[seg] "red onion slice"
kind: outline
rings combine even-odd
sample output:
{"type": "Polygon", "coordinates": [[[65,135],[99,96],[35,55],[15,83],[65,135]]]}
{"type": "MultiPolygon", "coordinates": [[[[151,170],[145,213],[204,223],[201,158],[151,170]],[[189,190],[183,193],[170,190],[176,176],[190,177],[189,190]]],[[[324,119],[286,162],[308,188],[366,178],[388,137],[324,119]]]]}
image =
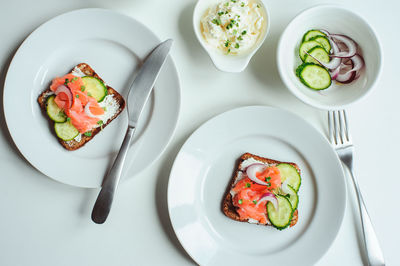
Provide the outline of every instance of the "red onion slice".
{"type": "Polygon", "coordinates": [[[331,34],[329,37],[339,41],[341,42],[347,47],[348,51],[346,51],[334,52],[333,55],[334,57],[347,58],[353,57],[356,53],[357,49],[357,45],[356,42],[349,37],[344,35],[336,34],[331,34]]]}
{"type": "Polygon", "coordinates": [[[262,181],[261,180],[257,178],[256,174],[264,171],[268,166],[264,164],[259,163],[256,163],[249,165],[246,170],[246,173],[249,178],[250,179],[254,182],[258,184],[267,186],[267,183],[262,181]]]}
{"type": "Polygon", "coordinates": [[[266,201],[270,201],[274,206],[275,210],[278,211],[278,201],[276,197],[273,193],[269,192],[267,192],[263,194],[259,200],[258,199],[257,205],[261,203],[262,202],[266,201]]]}
{"type": "Polygon", "coordinates": [[[72,105],[72,97],[73,97],[71,92],[69,88],[64,85],[59,85],[61,86],[58,86],[55,92],[56,96],[57,95],[60,93],[65,93],[67,96],[69,104],[69,107],[73,106],[72,105]]]}
{"type": "Polygon", "coordinates": [[[336,82],[337,81],[341,83],[346,84],[350,83],[355,79],[356,73],[357,72],[351,71],[343,74],[339,74],[336,78],[336,82]]]}
{"type": "Polygon", "coordinates": [[[94,115],[93,115],[90,110],[90,103],[91,105],[90,101],[85,105],[84,110],[85,114],[89,116],[89,117],[96,118],[98,117],[94,115]]]}

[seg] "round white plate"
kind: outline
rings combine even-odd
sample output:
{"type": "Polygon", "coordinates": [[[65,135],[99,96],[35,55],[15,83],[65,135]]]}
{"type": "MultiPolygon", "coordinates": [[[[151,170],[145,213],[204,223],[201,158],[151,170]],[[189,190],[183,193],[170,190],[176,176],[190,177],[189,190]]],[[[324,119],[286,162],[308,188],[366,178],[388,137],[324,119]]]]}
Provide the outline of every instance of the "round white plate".
{"type": "MultiPolygon", "coordinates": [[[[129,86],[143,59],[160,41],[147,27],[130,17],[106,9],[82,9],[60,15],[43,24],[28,37],[17,51],[8,70],[4,90],[4,108],[7,125],[15,144],[27,160],[42,173],[60,182],[82,187],[100,187],[104,176],[120,147],[127,127],[127,117],[126,110],[95,137],[83,147],[75,151],[67,151],[59,144],[37,102],[38,95],[47,88],[54,77],[66,74],[78,63],[86,62],[102,77],[107,84],[115,89],[126,98],[129,86]]],[[[152,94],[140,119],[134,141],[130,150],[126,168],[126,176],[132,176],[140,172],[158,158],[169,142],[176,127],[180,106],[180,87],[177,72],[172,59],[168,58],[159,76],[152,94]]]]}
{"type": "Polygon", "coordinates": [[[201,265],[312,265],[324,254],[333,241],[340,227],[345,209],[346,189],[341,165],[337,156],[327,141],[319,132],[306,122],[292,113],[274,108],[258,106],[251,106],[232,110],[219,115],[202,125],[186,142],[177,156],[171,172],[168,190],[168,203],[170,216],[174,230],[182,245],[193,259],[201,265]],[[234,221],[226,217],[221,210],[222,199],[236,166],[237,159],[246,152],[282,161],[296,162],[302,171],[302,182],[299,192],[299,221],[294,227],[280,231],[275,228],[234,221]]]}

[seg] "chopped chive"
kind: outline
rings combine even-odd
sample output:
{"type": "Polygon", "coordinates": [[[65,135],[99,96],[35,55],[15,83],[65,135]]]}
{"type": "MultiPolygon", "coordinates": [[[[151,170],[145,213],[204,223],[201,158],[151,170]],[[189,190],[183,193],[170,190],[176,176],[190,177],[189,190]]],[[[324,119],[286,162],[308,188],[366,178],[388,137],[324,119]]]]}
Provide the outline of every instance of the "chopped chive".
{"type": "Polygon", "coordinates": [[[245,5],[245,3],[243,1],[241,4],[241,7],[244,7],[245,5]]]}
{"type": "Polygon", "coordinates": [[[236,50],[237,49],[240,47],[239,43],[236,43],[235,46],[236,50]]]}
{"type": "Polygon", "coordinates": [[[241,34],[238,38],[239,41],[240,39],[240,41],[244,39],[242,37],[241,34]]]}
{"type": "Polygon", "coordinates": [[[229,54],[231,51],[231,49],[228,49],[227,53],[229,54]]]}
{"type": "Polygon", "coordinates": [[[69,83],[69,79],[65,79],[64,85],[67,85],[69,83]]]}
{"type": "Polygon", "coordinates": [[[101,120],[100,120],[96,123],[101,126],[102,124],[103,126],[103,121],[101,120]]]}
{"type": "Polygon", "coordinates": [[[225,12],[221,11],[219,12],[218,13],[219,17],[220,16],[224,14],[224,13],[225,12]]]}
{"type": "Polygon", "coordinates": [[[213,19],[212,22],[213,23],[217,25],[220,25],[221,23],[220,19],[213,19]]]}
{"type": "Polygon", "coordinates": [[[265,181],[270,181],[271,177],[267,177],[266,176],[265,181]]]}
{"type": "Polygon", "coordinates": [[[267,182],[267,187],[270,187],[271,185],[271,183],[269,182],[267,182]]]}
{"type": "Polygon", "coordinates": [[[90,131],[88,131],[83,134],[86,136],[90,136],[88,137],[92,136],[92,132],[90,131]]]}
{"type": "Polygon", "coordinates": [[[75,77],[73,78],[72,78],[70,82],[73,82],[79,78],[75,77]]]}
{"type": "Polygon", "coordinates": [[[257,8],[260,8],[260,6],[261,5],[257,4],[257,8]]]}
{"type": "Polygon", "coordinates": [[[83,84],[80,88],[80,89],[83,93],[85,90],[85,86],[83,84]]]}
{"type": "Polygon", "coordinates": [[[246,35],[247,31],[245,29],[243,32],[242,30],[242,35],[246,35]]]}
{"type": "Polygon", "coordinates": [[[238,1],[236,0],[230,0],[234,3],[236,3],[238,1]]]}
{"type": "Polygon", "coordinates": [[[228,47],[230,44],[230,40],[226,40],[225,45],[225,47],[228,47]]]}
{"type": "Polygon", "coordinates": [[[80,95],[76,94],[76,98],[79,98],[79,96],[80,95]]]}
{"type": "Polygon", "coordinates": [[[251,186],[251,184],[250,183],[246,183],[246,186],[245,184],[246,188],[250,188],[251,186]]]}
{"type": "Polygon", "coordinates": [[[252,203],[257,204],[257,201],[255,200],[252,201],[254,202],[252,203]]]}
{"type": "Polygon", "coordinates": [[[72,119],[70,117],[67,117],[66,121],[68,122],[72,119]]]}
{"type": "Polygon", "coordinates": [[[243,200],[241,199],[239,199],[238,202],[240,204],[242,204],[243,200]]]}

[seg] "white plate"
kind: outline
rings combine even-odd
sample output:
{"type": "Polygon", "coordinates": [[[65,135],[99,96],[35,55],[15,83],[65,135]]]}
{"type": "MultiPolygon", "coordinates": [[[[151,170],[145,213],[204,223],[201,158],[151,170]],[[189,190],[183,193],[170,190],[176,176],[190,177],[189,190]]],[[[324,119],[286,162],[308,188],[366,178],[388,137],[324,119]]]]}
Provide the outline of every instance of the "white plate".
{"type": "MultiPolygon", "coordinates": [[[[37,102],[37,96],[48,87],[53,78],[68,73],[77,63],[86,62],[112,87],[126,97],[129,85],[142,60],[160,41],[147,27],[130,17],[109,10],[99,9],[82,9],[60,15],[43,24],[28,37],[17,51],[8,70],[4,91],[4,108],[7,125],[15,144],[27,160],[42,173],[60,182],[82,187],[100,187],[103,178],[120,146],[127,127],[127,117],[126,110],[91,141],[77,151],[67,151],[59,143],[49,127],[47,119],[42,113],[37,102]]],[[[180,106],[180,87],[177,72],[172,59],[168,58],[160,74],[151,97],[140,120],[133,144],[129,153],[126,176],[132,176],[140,172],[158,158],[169,142],[176,127],[180,106]]]]}
{"type": "Polygon", "coordinates": [[[201,265],[312,265],[324,254],[333,241],[340,227],[345,209],[346,191],[342,169],[337,156],[325,138],[309,124],[292,113],[274,108],[258,106],[251,106],[232,110],[217,116],[204,124],[188,139],[177,156],[171,172],[168,190],[168,203],[170,216],[174,230],[180,242],[192,258],[201,265]],[[278,160],[296,162],[302,171],[302,184],[299,191],[299,221],[294,227],[280,231],[273,228],[234,221],[226,217],[221,210],[221,202],[236,165],[237,160],[245,151],[278,160]]]}

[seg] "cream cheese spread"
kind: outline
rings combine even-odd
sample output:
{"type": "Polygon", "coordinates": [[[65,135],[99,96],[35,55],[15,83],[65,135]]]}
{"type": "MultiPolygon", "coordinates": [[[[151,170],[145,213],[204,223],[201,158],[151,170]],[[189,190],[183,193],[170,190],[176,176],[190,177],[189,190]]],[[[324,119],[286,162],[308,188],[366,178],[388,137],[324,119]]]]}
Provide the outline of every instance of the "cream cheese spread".
{"type": "Polygon", "coordinates": [[[261,3],[256,0],[226,0],[218,4],[209,8],[205,13],[200,21],[201,31],[203,36],[207,43],[226,54],[238,54],[249,50],[253,48],[262,35],[266,28],[266,15],[261,3]]]}

